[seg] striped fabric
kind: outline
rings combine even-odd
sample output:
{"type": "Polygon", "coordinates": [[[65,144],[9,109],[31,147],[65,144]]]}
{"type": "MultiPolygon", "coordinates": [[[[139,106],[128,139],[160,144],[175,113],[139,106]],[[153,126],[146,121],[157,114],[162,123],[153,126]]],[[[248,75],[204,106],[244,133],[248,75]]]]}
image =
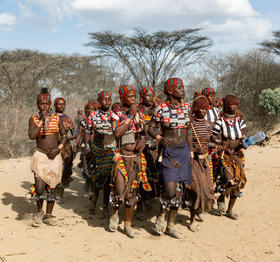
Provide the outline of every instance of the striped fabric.
{"type": "Polygon", "coordinates": [[[104,148],[103,146],[97,145],[94,143],[92,145],[92,149],[95,156],[96,162],[96,171],[94,177],[93,175],[93,180],[96,176],[101,175],[106,176],[110,176],[112,171],[113,163],[114,152],[113,149],[107,148],[109,149],[104,148]]]}
{"type": "Polygon", "coordinates": [[[215,107],[211,107],[213,108],[209,108],[209,109],[206,116],[205,115],[205,119],[209,121],[211,123],[215,123],[219,118],[219,109],[215,107]]]}
{"type": "Polygon", "coordinates": [[[200,148],[200,146],[198,142],[195,134],[193,128],[194,128],[199,140],[202,147],[208,148],[209,143],[210,139],[212,133],[211,126],[207,120],[202,121],[198,121],[194,119],[191,120],[192,126],[192,131],[193,145],[194,149],[199,148],[200,148]]]}
{"type": "MultiPolygon", "coordinates": [[[[55,134],[59,132],[59,116],[56,114],[51,114],[51,115],[47,117],[47,118],[48,126],[47,123],[45,122],[43,122],[43,124],[41,127],[40,132],[40,136],[43,136],[55,134]],[[46,128],[46,124],[48,127],[49,128],[46,128]]],[[[33,115],[35,116],[32,116],[34,122],[36,126],[38,125],[39,121],[38,115],[33,115]]]]}
{"type": "Polygon", "coordinates": [[[245,122],[242,118],[236,117],[232,120],[230,121],[222,117],[221,119],[217,120],[214,126],[213,131],[213,135],[218,135],[220,134],[222,139],[227,139],[236,140],[241,138],[242,136],[242,129],[246,128],[246,126],[245,122]]]}

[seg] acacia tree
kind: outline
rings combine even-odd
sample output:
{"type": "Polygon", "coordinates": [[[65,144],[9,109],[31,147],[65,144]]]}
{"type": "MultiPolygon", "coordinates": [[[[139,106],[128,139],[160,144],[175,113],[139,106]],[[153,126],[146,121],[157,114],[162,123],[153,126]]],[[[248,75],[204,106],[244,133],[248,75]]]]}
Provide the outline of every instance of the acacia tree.
{"type": "Polygon", "coordinates": [[[265,50],[269,50],[268,51],[277,55],[280,55],[280,31],[275,31],[273,32],[274,38],[274,39],[270,41],[267,40],[262,42],[261,44],[264,48],[265,50]]]}
{"type": "Polygon", "coordinates": [[[101,32],[89,33],[90,37],[90,42],[85,45],[95,48],[94,52],[100,55],[111,57],[120,61],[123,65],[127,67],[135,82],[138,87],[149,85],[156,89],[166,78],[173,76],[186,66],[193,63],[211,46],[212,42],[206,37],[199,34],[200,29],[197,28],[193,29],[185,29],[171,32],[161,31],[150,33],[136,28],[131,36],[127,36],[123,34],[114,33],[109,31],[101,32]]]}

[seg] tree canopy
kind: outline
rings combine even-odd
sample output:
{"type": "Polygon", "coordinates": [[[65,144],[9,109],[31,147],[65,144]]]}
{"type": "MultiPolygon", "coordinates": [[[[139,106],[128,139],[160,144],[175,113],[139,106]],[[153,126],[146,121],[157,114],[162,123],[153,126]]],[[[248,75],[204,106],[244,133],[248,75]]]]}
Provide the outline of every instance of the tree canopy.
{"type": "Polygon", "coordinates": [[[161,31],[150,33],[143,30],[137,29],[129,36],[108,31],[101,32],[89,33],[90,37],[90,42],[85,45],[95,48],[94,52],[100,55],[111,57],[120,61],[129,71],[138,87],[147,86],[151,86],[156,89],[161,83],[169,77],[173,76],[186,66],[195,62],[213,43],[208,38],[199,34],[200,29],[195,28],[193,29],[185,29],[171,32],[161,31]]]}
{"type": "Polygon", "coordinates": [[[274,39],[269,41],[267,40],[262,42],[261,44],[264,48],[266,50],[271,51],[269,52],[273,53],[277,55],[280,55],[280,31],[275,31],[273,32],[274,38],[274,39]]]}

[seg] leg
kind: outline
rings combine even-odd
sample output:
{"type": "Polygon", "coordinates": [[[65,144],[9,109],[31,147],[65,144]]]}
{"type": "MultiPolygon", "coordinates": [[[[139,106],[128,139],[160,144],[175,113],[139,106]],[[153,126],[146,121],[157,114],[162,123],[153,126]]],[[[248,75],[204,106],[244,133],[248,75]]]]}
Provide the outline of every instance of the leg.
{"type": "Polygon", "coordinates": [[[234,220],[237,220],[238,219],[238,215],[234,213],[233,212],[232,210],[235,204],[237,197],[236,195],[230,195],[230,198],[228,208],[226,213],[228,217],[234,220]]]}
{"type": "MultiPolygon", "coordinates": [[[[168,183],[164,183],[164,187],[165,193],[164,193],[167,199],[169,199],[170,202],[171,200],[170,206],[170,210],[168,218],[167,228],[166,229],[166,233],[172,237],[179,239],[183,237],[182,236],[175,228],[175,221],[178,211],[179,207],[175,204],[177,203],[173,203],[172,199],[176,198],[176,192],[177,182],[166,182],[168,183]]],[[[176,200],[177,199],[173,200],[176,201],[176,200]]]]}
{"type": "MultiPolygon", "coordinates": [[[[55,201],[53,200],[48,200],[47,203],[46,211],[46,215],[44,216],[43,221],[45,224],[53,226],[57,226],[57,224],[58,224],[56,219],[55,216],[52,215],[52,212],[54,207],[55,201]]],[[[52,194],[51,198],[55,197],[55,189],[51,189],[51,196],[52,194]]]]}
{"type": "MultiPolygon", "coordinates": [[[[34,213],[33,219],[33,223],[32,225],[36,227],[40,226],[42,224],[43,218],[44,213],[42,209],[43,205],[43,199],[38,198],[36,201],[37,207],[37,211],[35,215],[34,213]]],[[[34,179],[35,177],[35,187],[36,193],[38,197],[42,196],[44,193],[46,184],[45,183],[40,177],[35,174],[34,179]]]]}
{"type": "Polygon", "coordinates": [[[117,230],[119,222],[119,207],[122,203],[123,205],[123,199],[122,202],[119,198],[119,196],[123,195],[124,192],[126,187],[124,179],[120,173],[119,172],[116,174],[115,183],[115,187],[114,206],[112,212],[112,216],[110,217],[109,226],[110,231],[114,232],[117,230]]]}
{"type": "MultiPolygon", "coordinates": [[[[163,185],[163,191],[160,209],[160,213],[157,218],[155,228],[156,233],[161,234],[165,231],[165,213],[171,199],[175,196],[176,196],[176,189],[177,183],[175,182],[165,182],[163,185]]],[[[173,213],[172,216],[174,216],[173,213]]]]}
{"type": "MultiPolygon", "coordinates": [[[[137,233],[138,234],[131,226],[133,216],[135,208],[136,208],[136,199],[132,204],[131,206],[127,206],[125,209],[125,231],[128,236],[132,238],[136,237],[137,233]]],[[[136,196],[136,192],[135,190],[135,194],[134,198],[136,196]]]]}
{"type": "Polygon", "coordinates": [[[90,211],[93,215],[94,214],[96,210],[96,207],[99,196],[99,189],[97,188],[96,181],[93,181],[92,184],[92,188],[93,194],[91,200],[92,206],[91,204],[90,211]]]}
{"type": "Polygon", "coordinates": [[[109,213],[108,209],[109,201],[110,193],[111,187],[110,189],[109,181],[106,181],[105,185],[104,183],[103,194],[103,212],[105,217],[108,217],[109,213]]]}
{"type": "Polygon", "coordinates": [[[218,209],[219,210],[221,214],[225,214],[225,195],[221,193],[217,201],[218,209]]]}
{"type": "MultiPolygon", "coordinates": [[[[44,194],[45,190],[46,183],[45,185],[45,183],[39,176],[35,175],[35,186],[36,194],[37,194],[39,198],[40,197],[44,194]]],[[[39,199],[36,201],[38,212],[42,211],[43,203],[43,199],[39,199]]]]}

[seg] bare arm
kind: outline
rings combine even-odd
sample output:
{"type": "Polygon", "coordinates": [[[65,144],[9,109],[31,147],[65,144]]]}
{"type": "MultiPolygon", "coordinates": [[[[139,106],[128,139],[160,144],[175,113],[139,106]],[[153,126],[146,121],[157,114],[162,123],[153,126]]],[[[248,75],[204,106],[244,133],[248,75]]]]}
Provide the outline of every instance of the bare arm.
{"type": "Polygon", "coordinates": [[[29,137],[31,140],[35,140],[40,134],[40,130],[42,125],[43,125],[43,120],[39,120],[39,122],[37,126],[36,126],[32,117],[30,117],[29,122],[29,129],[28,131],[29,137]]]}
{"type": "Polygon", "coordinates": [[[124,135],[125,132],[129,130],[129,126],[131,119],[129,118],[128,117],[125,121],[120,124],[120,126],[116,127],[116,129],[114,131],[114,136],[117,138],[119,138],[124,135]]]}

